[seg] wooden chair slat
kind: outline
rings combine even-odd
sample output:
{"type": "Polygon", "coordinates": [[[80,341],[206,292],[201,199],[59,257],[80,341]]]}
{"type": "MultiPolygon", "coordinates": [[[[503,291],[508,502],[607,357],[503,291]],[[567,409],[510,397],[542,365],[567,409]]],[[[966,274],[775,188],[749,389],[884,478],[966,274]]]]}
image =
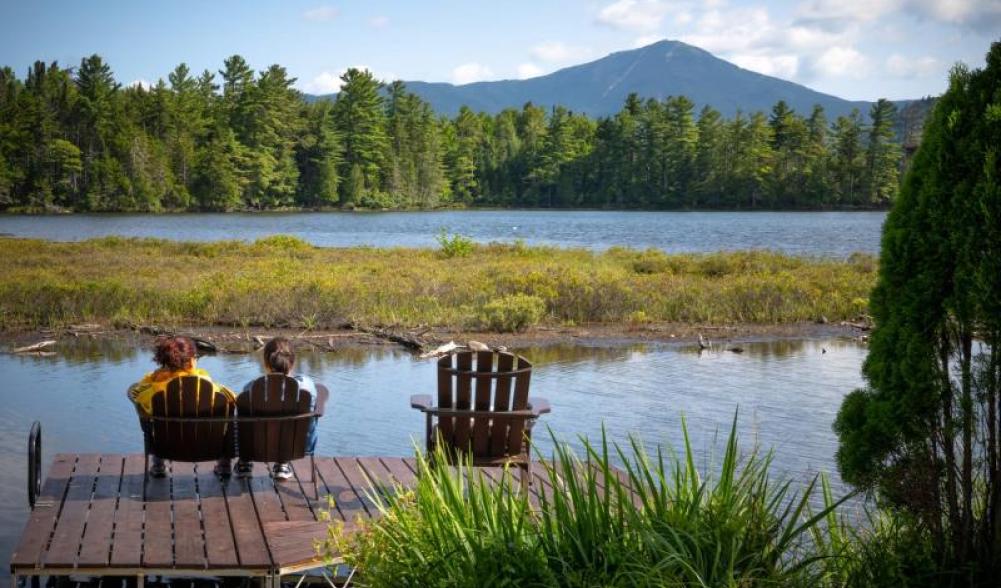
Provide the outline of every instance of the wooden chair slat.
{"type": "MultiPolygon", "coordinates": [[[[516,376],[514,380],[514,393],[511,406],[511,410],[527,410],[531,372],[525,372],[516,376]]],[[[508,445],[508,454],[520,454],[524,449],[525,420],[515,419],[509,422],[508,445]]],[[[516,368],[531,367],[524,358],[518,357],[516,368]]]]}
{"type": "MultiPolygon", "coordinates": [[[[485,455],[489,453],[489,443],[491,419],[482,417],[473,419],[473,433],[472,450],[475,455],[485,455]]],[[[474,408],[479,411],[490,411],[492,404],[492,397],[493,378],[476,376],[474,408]]],[[[476,352],[476,371],[480,374],[494,371],[494,353],[489,351],[476,352]]]]}
{"type": "MultiPolygon", "coordinates": [[[[453,379],[452,374],[441,368],[452,369],[455,354],[450,354],[441,358],[438,362],[439,371],[438,372],[437,406],[444,408],[453,408],[453,379]]],[[[450,417],[438,419],[438,431],[442,438],[450,442],[452,440],[454,428],[454,419],[450,417]]]]}
{"type": "MultiPolygon", "coordinates": [[[[491,427],[491,435],[487,455],[503,455],[507,453],[507,445],[509,420],[501,417],[493,417],[491,427]]],[[[502,413],[511,410],[511,386],[512,378],[508,376],[502,376],[496,380],[493,409],[497,413],[502,413]]],[[[499,353],[497,372],[508,372],[513,369],[515,356],[509,353],[499,353]]]]}
{"type": "MultiPolygon", "coordinates": [[[[461,371],[456,376],[456,390],[454,407],[458,409],[471,409],[472,369],[473,352],[460,352],[456,354],[457,368],[461,371]]],[[[455,417],[454,430],[451,445],[459,450],[468,450],[470,443],[471,418],[465,417],[455,417]]]]}
{"type": "MultiPolygon", "coordinates": [[[[247,461],[268,462],[289,462],[305,456],[308,432],[314,417],[305,417],[297,419],[249,422],[239,420],[239,458],[247,461]]],[[[289,417],[310,414],[313,399],[311,393],[300,388],[298,380],[279,374],[270,374],[253,381],[249,391],[237,396],[237,417],[289,417]]]]}

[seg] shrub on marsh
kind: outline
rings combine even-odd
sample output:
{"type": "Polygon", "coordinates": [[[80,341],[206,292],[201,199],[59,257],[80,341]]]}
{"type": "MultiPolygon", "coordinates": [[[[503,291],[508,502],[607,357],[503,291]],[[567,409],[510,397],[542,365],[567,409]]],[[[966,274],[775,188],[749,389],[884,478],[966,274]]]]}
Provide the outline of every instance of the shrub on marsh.
{"type": "Polygon", "coordinates": [[[504,332],[520,332],[539,323],[545,313],[545,302],[537,296],[521,294],[520,293],[502,297],[490,301],[483,306],[479,314],[479,319],[481,326],[493,331],[504,332]]]}

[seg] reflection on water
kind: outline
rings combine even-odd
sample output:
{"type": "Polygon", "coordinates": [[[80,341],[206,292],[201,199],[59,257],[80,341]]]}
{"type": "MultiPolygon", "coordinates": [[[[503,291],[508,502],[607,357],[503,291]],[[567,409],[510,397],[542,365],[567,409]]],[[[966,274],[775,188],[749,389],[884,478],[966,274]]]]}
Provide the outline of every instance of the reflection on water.
{"type": "MultiPolygon", "coordinates": [[[[809,341],[784,340],[742,344],[743,353],[654,345],[611,347],[550,347],[519,350],[535,364],[531,394],[549,398],[554,410],[541,421],[561,439],[577,445],[578,434],[598,439],[604,424],[611,441],[626,442],[629,434],[638,434],[649,448],[657,443],[677,447],[681,440],[681,419],[683,414],[702,465],[712,467],[737,407],[743,448],[774,449],[776,467],[782,472],[804,479],[819,471],[832,472],[836,440],[830,428],[842,397],[860,384],[859,369],[866,351],[847,338],[809,341]]],[[[142,442],[134,412],[123,391],[153,366],[150,353],[134,344],[83,339],[49,357],[0,355],[0,372],[3,376],[0,427],[0,560],[7,561],[27,514],[25,483],[27,431],[33,419],[42,421],[46,465],[56,452],[141,452],[142,442]]],[[[409,394],[433,392],[436,379],[434,363],[395,349],[357,347],[330,353],[304,353],[299,370],[327,384],[332,392],[327,414],[321,421],[317,450],[324,455],[406,455],[413,451],[414,440],[423,436],[424,419],[408,405],[409,394]]],[[[256,355],[205,356],[199,363],[219,381],[238,388],[260,373],[256,355]]],[[[541,450],[548,453],[552,444],[542,429],[536,437],[541,450]]]]}

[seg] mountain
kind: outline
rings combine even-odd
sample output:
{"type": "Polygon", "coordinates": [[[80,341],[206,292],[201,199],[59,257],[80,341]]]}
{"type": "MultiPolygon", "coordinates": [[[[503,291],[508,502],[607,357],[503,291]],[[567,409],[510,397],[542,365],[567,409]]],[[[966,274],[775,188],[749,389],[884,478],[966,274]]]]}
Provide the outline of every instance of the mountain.
{"type": "MultiPolygon", "coordinates": [[[[685,95],[696,103],[697,109],[709,104],[728,117],[739,111],[769,111],[777,101],[784,100],[799,113],[807,116],[815,104],[823,105],[830,120],[858,108],[866,113],[870,103],[862,101],[850,101],[815,91],[795,83],[743,69],[704,50],[681,42],[665,40],[641,48],[613,53],[595,61],[562,69],[547,75],[529,79],[480,82],[462,85],[414,81],[406,82],[408,89],[426,100],[441,114],[454,115],[463,104],[474,110],[495,113],[507,107],[519,108],[527,102],[546,107],[562,105],[573,111],[596,116],[609,116],[620,110],[628,94],[635,92],[641,97],[661,99],[674,95],[685,95]]],[[[332,98],[334,94],[315,98],[332,98]]]]}

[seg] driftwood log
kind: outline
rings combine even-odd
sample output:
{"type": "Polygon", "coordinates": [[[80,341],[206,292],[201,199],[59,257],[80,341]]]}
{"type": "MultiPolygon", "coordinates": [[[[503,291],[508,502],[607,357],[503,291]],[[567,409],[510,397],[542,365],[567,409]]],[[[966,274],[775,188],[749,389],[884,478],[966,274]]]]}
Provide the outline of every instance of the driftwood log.
{"type": "Polygon", "coordinates": [[[45,340],[26,346],[15,348],[10,352],[16,354],[27,353],[40,352],[56,344],[56,340],[45,340]]]}

